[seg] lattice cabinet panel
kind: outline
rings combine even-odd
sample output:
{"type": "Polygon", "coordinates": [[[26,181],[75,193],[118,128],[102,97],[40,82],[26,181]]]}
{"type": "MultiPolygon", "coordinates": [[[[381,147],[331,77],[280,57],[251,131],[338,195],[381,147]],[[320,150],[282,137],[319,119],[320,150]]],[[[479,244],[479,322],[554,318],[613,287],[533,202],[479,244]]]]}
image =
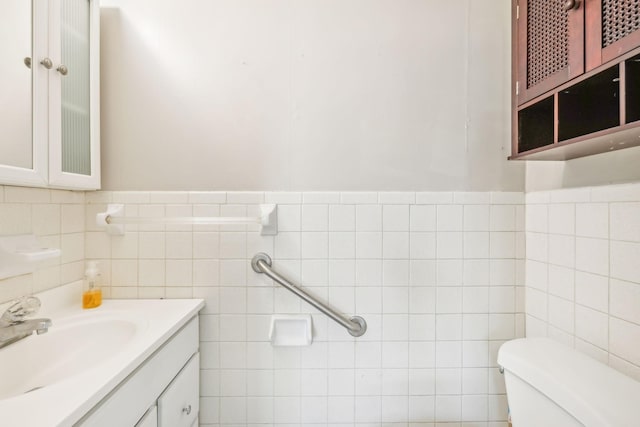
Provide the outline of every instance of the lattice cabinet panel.
{"type": "Polygon", "coordinates": [[[602,47],[607,47],[640,29],[640,0],[602,0],[602,47]]]}
{"type": "Polygon", "coordinates": [[[564,10],[563,3],[556,1],[527,0],[527,88],[532,87],[554,74],[569,67],[569,42],[568,13],[564,10]]]}
{"type": "Polygon", "coordinates": [[[545,160],[567,160],[636,146],[640,146],[640,0],[513,0],[513,74],[512,147],[510,159],[545,160]]]}
{"type": "Polygon", "coordinates": [[[515,53],[518,59],[518,80],[517,85],[519,105],[559,85],[584,72],[584,7],[581,0],[575,0],[577,7],[567,9],[567,0],[514,0],[517,6],[517,21],[515,27],[517,49],[515,53]]]}

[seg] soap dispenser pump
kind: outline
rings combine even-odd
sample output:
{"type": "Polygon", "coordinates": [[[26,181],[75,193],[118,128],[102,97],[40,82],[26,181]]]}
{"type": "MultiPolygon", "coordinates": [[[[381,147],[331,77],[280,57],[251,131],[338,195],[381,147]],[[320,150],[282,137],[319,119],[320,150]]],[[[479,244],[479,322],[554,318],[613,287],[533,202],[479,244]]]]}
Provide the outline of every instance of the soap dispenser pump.
{"type": "Polygon", "coordinates": [[[97,266],[97,262],[93,261],[90,261],[85,272],[85,279],[87,284],[87,288],[83,294],[82,303],[84,309],[96,308],[102,304],[102,292],[99,286],[100,273],[97,266]]]}

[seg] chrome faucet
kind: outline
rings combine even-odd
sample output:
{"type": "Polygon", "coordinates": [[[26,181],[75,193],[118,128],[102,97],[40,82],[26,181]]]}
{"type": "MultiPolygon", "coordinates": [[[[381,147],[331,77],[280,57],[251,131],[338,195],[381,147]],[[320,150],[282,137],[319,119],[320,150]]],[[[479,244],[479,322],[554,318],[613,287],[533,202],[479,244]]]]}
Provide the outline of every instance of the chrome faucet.
{"type": "Polygon", "coordinates": [[[37,297],[31,296],[27,296],[14,301],[0,317],[0,348],[18,341],[31,335],[34,331],[39,335],[47,332],[52,323],[50,319],[26,319],[26,317],[37,313],[41,305],[40,301],[37,297]]]}

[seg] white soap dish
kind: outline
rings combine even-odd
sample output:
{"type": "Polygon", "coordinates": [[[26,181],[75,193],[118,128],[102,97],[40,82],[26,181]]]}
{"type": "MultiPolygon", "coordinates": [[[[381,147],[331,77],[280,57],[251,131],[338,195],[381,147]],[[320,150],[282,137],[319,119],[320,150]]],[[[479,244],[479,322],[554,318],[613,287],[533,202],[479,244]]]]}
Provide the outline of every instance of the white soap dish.
{"type": "Polygon", "coordinates": [[[272,346],[308,346],[313,342],[312,325],[312,319],[310,315],[272,315],[269,336],[272,346]]]}
{"type": "Polygon", "coordinates": [[[24,235],[0,236],[0,279],[16,276],[33,272],[36,268],[39,262],[49,259],[59,257],[61,252],[58,248],[42,248],[35,235],[29,234],[24,235]]]}

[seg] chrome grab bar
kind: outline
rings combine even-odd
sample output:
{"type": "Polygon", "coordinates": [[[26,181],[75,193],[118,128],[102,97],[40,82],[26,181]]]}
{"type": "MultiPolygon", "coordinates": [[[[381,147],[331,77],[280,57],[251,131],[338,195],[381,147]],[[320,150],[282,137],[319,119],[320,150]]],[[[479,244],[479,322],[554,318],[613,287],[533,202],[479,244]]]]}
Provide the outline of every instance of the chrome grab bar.
{"type": "Polygon", "coordinates": [[[272,269],[272,260],[266,253],[258,253],[253,258],[251,262],[252,267],[255,272],[265,274],[272,279],[320,311],[345,328],[346,328],[349,334],[355,337],[361,336],[366,332],[367,326],[366,322],[361,316],[353,316],[348,318],[322,303],[306,292],[293,284],[284,277],[272,269]]]}

